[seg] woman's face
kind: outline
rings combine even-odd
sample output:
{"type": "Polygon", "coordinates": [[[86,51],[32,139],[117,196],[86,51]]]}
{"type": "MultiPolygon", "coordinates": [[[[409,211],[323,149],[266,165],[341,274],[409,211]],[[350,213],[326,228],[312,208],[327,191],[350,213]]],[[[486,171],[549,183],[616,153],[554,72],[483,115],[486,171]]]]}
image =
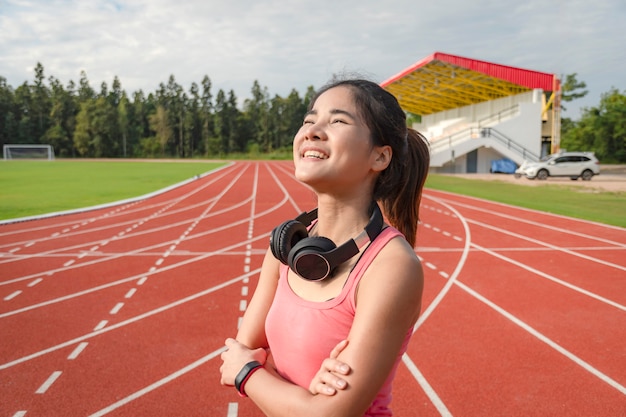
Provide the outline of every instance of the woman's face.
{"type": "Polygon", "coordinates": [[[311,111],[306,114],[302,126],[294,137],[293,152],[295,167],[295,174],[298,179],[319,191],[336,191],[362,185],[368,178],[375,175],[371,168],[377,149],[372,144],[370,131],[357,108],[354,102],[350,88],[343,86],[338,86],[328,90],[318,97],[311,111]]]}

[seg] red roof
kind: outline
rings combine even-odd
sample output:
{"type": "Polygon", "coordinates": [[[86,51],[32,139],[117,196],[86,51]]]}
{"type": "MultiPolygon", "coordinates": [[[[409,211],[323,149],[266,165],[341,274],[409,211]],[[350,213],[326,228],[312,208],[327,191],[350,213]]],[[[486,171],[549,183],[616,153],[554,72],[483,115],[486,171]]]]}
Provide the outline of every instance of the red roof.
{"type": "Polygon", "coordinates": [[[449,54],[439,52],[435,52],[380,84],[397,96],[401,95],[408,106],[407,110],[424,114],[439,111],[455,105],[459,106],[515,94],[534,89],[541,89],[545,91],[552,91],[559,88],[558,80],[554,74],[518,68],[449,54]],[[473,95],[473,99],[462,97],[473,95]],[[475,98],[482,93],[483,97],[475,98]],[[454,100],[449,99],[454,94],[454,100]],[[424,102],[423,106],[417,102],[424,102]],[[409,93],[412,97],[406,97],[409,93]]]}

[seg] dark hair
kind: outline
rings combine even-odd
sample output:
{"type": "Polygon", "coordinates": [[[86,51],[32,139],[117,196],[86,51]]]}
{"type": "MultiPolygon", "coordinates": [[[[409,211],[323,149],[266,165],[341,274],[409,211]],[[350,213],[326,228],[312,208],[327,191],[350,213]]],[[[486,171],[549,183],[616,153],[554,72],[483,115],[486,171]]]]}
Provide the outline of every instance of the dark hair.
{"type": "Polygon", "coordinates": [[[374,82],[362,79],[334,79],[318,91],[310,103],[310,110],[319,96],[330,89],[341,86],[348,87],[352,92],[355,103],[371,133],[373,144],[377,146],[390,146],[392,150],[392,159],[388,167],[379,176],[373,189],[373,198],[379,202],[389,222],[404,234],[407,241],[414,247],[415,243],[422,191],[428,174],[430,159],[428,142],[419,132],[406,126],[406,115],[393,95],[374,82]]]}

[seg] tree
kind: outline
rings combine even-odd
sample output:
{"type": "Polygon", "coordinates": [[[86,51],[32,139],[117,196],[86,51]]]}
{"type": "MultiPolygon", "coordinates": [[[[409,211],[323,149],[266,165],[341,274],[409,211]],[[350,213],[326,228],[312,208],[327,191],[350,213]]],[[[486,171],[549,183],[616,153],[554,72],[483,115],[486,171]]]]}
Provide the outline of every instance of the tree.
{"type": "Polygon", "coordinates": [[[251,90],[252,98],[244,100],[244,111],[248,117],[247,120],[251,121],[252,125],[252,135],[249,140],[259,145],[262,151],[270,151],[272,147],[269,132],[269,104],[267,88],[262,88],[256,79],[251,90]]]}
{"type": "Polygon", "coordinates": [[[73,144],[72,135],[74,128],[75,120],[75,116],[77,112],[75,102],[72,96],[73,82],[68,87],[68,91],[64,88],[59,80],[51,76],[49,80],[51,91],[51,108],[49,116],[50,122],[50,126],[45,132],[43,142],[47,143],[53,146],[55,150],[55,154],[60,157],[64,157],[73,156],[73,144]]]}
{"type": "Polygon", "coordinates": [[[76,125],[74,135],[74,146],[80,156],[90,156],[92,151],[91,146],[92,129],[91,124],[91,116],[93,104],[91,99],[80,104],[80,110],[76,119],[76,125]]]}
{"type": "Polygon", "coordinates": [[[169,111],[164,106],[160,105],[156,108],[156,113],[150,116],[150,126],[155,133],[157,142],[160,146],[161,152],[161,156],[165,156],[168,143],[169,143],[174,136],[173,130],[170,123],[169,111]]]}
{"type": "Polygon", "coordinates": [[[51,106],[50,99],[50,91],[44,83],[44,69],[41,63],[37,63],[35,70],[35,82],[32,88],[32,95],[33,99],[31,103],[31,110],[33,117],[34,126],[32,127],[33,143],[39,143],[43,138],[45,133],[49,126],[49,115],[51,106]]]}
{"type": "Polygon", "coordinates": [[[567,150],[576,151],[593,151],[601,161],[626,163],[626,93],[621,93],[613,87],[609,92],[602,94],[599,106],[583,109],[581,119],[576,122],[568,122],[567,130],[562,135],[561,146],[567,150]]]}
{"type": "Polygon", "coordinates": [[[14,91],[7,83],[4,77],[0,76],[0,145],[14,143],[17,139],[17,124],[15,110],[15,102],[14,91]]]}
{"type": "Polygon", "coordinates": [[[190,96],[187,102],[187,109],[185,119],[185,133],[187,148],[186,154],[190,157],[194,157],[195,153],[203,153],[204,143],[202,139],[203,127],[202,102],[199,91],[198,85],[194,82],[191,86],[189,92],[190,96]]]}
{"type": "Polygon", "coordinates": [[[16,132],[15,143],[22,144],[35,144],[39,142],[35,140],[36,130],[34,129],[32,105],[33,99],[31,89],[25,81],[24,83],[15,90],[14,100],[15,98],[15,112],[16,132]]]}
{"type": "Polygon", "coordinates": [[[215,137],[215,122],[213,112],[213,106],[211,89],[212,85],[210,78],[205,75],[202,81],[201,109],[202,135],[204,145],[205,153],[208,157],[211,148],[210,143],[215,137]]]}
{"type": "Polygon", "coordinates": [[[588,91],[585,89],[587,84],[583,81],[577,81],[577,73],[567,74],[564,82],[561,84],[561,108],[566,111],[566,107],[562,103],[565,102],[570,102],[576,99],[582,98],[588,94],[588,91]]]}
{"type": "Polygon", "coordinates": [[[86,72],[83,69],[80,73],[80,77],[78,93],[78,101],[81,103],[95,98],[95,91],[91,87],[87,78],[86,72]]]}

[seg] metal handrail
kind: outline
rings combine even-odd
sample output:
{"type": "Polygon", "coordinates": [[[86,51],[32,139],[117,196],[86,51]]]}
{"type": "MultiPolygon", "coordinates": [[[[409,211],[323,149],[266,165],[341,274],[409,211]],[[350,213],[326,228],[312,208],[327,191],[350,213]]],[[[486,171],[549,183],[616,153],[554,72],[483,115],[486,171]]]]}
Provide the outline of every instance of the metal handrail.
{"type": "Polygon", "coordinates": [[[524,160],[539,161],[539,156],[524,147],[509,137],[493,128],[487,127],[488,128],[472,127],[455,133],[444,138],[438,140],[430,144],[431,153],[435,153],[439,149],[448,149],[473,138],[486,137],[490,137],[498,141],[503,144],[509,149],[522,156],[524,160]]]}

